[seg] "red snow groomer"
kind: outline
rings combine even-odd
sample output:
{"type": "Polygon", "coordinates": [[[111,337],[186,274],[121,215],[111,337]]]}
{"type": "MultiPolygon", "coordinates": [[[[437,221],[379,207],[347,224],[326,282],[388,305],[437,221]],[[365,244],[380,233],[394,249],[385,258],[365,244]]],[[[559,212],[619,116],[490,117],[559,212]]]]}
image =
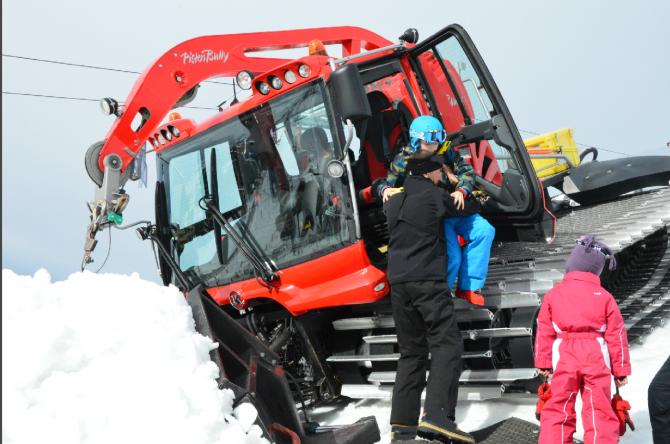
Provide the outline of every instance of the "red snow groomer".
{"type": "MultiPolygon", "coordinates": [[[[119,224],[129,197],[122,186],[135,177],[147,147],[157,155],[157,179],[155,195],[156,222],[137,229],[142,238],[152,240],[160,254],[161,279],[191,293],[200,330],[215,337],[220,345],[215,357],[225,379],[256,398],[266,422],[287,408],[282,393],[311,404],[345,394],[358,397],[390,397],[398,354],[385,274],[388,234],[381,202],[368,192],[372,182],[386,175],[388,163],[407,141],[409,124],[415,116],[432,114],[441,120],[453,144],[476,171],[478,185],[490,196],[483,214],[496,228],[497,242],[550,242],[555,236],[555,218],[545,207],[545,192],[505,102],[475,46],[463,28],[452,24],[420,43],[416,30],[408,29],[396,43],[356,26],[199,37],[179,44],[158,58],[139,78],[123,105],[112,99],[103,99],[103,108],[117,118],[104,140],[88,148],[85,168],[97,187],[86,238],[84,266],[91,261],[97,231],[119,224]],[[193,100],[200,83],[214,77],[228,77],[250,95],[198,123],[169,112],[193,100]],[[261,52],[280,49],[304,50],[298,58],[263,57],[261,52]],[[267,381],[278,380],[275,392],[267,381]]],[[[472,400],[493,397],[537,379],[533,363],[533,326],[541,295],[496,282],[484,291],[486,306],[479,308],[457,299],[457,316],[465,344],[462,394],[472,400]]],[[[302,427],[295,414],[278,422],[293,429],[302,427]]]]}

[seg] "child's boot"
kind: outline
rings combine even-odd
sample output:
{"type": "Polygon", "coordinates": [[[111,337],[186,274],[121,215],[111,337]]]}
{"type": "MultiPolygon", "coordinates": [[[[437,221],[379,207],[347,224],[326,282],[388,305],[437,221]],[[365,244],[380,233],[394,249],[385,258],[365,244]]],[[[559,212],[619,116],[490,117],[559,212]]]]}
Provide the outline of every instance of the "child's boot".
{"type": "Polygon", "coordinates": [[[485,306],[485,300],[481,289],[475,290],[468,290],[456,289],[456,297],[463,299],[474,305],[485,306]]]}

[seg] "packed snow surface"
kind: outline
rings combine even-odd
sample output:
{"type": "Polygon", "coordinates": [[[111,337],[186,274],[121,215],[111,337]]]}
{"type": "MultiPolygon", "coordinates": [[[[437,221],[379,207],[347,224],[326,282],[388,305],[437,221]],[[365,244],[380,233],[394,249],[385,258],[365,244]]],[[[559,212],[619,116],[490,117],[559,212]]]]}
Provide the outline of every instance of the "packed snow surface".
{"type": "MultiPolygon", "coordinates": [[[[267,443],[254,423],[257,414],[252,405],[242,404],[233,410],[233,396],[231,390],[218,390],[215,380],[219,372],[207,354],[216,345],[195,331],[190,308],[179,291],[142,280],[136,275],[126,276],[109,274],[75,273],[64,281],[52,283],[48,272],[41,270],[33,276],[21,276],[3,269],[2,282],[2,444],[62,443],[66,444],[91,443],[104,444],[161,442],[165,443],[267,443]]],[[[647,404],[647,386],[669,354],[670,327],[669,323],[648,335],[643,345],[634,345],[631,350],[633,373],[621,394],[632,404],[631,414],[638,429],[623,436],[620,443],[652,443],[647,404]]],[[[459,402],[456,419],[463,430],[476,430],[513,416],[534,422],[535,398],[494,400],[485,402],[459,402]]],[[[390,441],[390,401],[365,400],[319,408],[309,413],[323,425],[352,423],[364,416],[375,415],[382,433],[382,444],[390,441]]],[[[578,439],[583,435],[579,413],[582,404],[578,401],[578,439]]]]}
{"type": "MultiPolygon", "coordinates": [[[[670,354],[668,346],[670,339],[670,322],[666,322],[665,326],[657,328],[647,337],[642,345],[632,345],[631,352],[632,374],[629,378],[629,384],[622,388],[620,392],[624,399],[629,401],[632,408],[630,413],[636,427],[634,432],[628,430],[620,440],[620,444],[652,444],[652,439],[647,400],[647,390],[650,382],[670,354]]],[[[536,396],[526,399],[500,399],[483,402],[471,401],[459,401],[457,408],[456,418],[460,428],[466,431],[478,430],[513,416],[536,423],[535,410],[536,396]]],[[[391,407],[390,401],[382,400],[360,400],[344,405],[319,407],[312,414],[313,419],[324,424],[345,424],[353,422],[363,416],[372,415],[376,416],[381,432],[382,444],[390,443],[390,427],[389,422],[391,407]]],[[[583,430],[581,418],[581,402],[579,398],[576,405],[577,419],[577,431],[574,437],[583,439],[583,430]]]]}
{"type": "Polygon", "coordinates": [[[137,443],[267,443],[254,421],[257,413],[251,405],[240,405],[233,411],[233,393],[229,390],[219,390],[215,381],[219,371],[208,355],[216,344],[195,331],[190,307],[177,289],[141,280],[137,275],[126,276],[109,274],[75,273],[64,281],[52,283],[48,272],[40,270],[33,276],[19,276],[8,270],[2,271],[2,440],[3,444],[61,443],[65,444],[92,443],[100,444],[137,443]]]}

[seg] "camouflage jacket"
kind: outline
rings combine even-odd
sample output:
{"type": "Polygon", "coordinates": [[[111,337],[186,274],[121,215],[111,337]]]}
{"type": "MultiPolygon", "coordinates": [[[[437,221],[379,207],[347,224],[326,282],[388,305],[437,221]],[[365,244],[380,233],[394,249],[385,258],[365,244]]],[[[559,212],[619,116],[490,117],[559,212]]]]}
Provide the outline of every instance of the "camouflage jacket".
{"type": "MultiPolygon", "coordinates": [[[[467,198],[472,194],[475,189],[475,174],[472,166],[468,164],[458,152],[450,146],[450,142],[446,141],[438,150],[436,154],[442,156],[444,163],[452,166],[454,173],[459,180],[455,188],[461,190],[467,198]]],[[[406,168],[408,159],[412,156],[408,146],[405,146],[394,158],[389,167],[387,176],[377,188],[380,198],[385,188],[397,186],[399,179],[406,177],[406,168]]]]}

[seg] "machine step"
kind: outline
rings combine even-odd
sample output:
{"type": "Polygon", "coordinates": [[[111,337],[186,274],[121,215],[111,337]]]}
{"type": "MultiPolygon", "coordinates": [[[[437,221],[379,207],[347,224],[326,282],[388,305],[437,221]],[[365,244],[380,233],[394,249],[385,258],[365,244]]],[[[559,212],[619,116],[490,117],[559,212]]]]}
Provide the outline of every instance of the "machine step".
{"type": "Polygon", "coordinates": [[[495,282],[487,283],[482,291],[485,297],[494,296],[506,293],[523,292],[528,292],[540,294],[544,294],[554,286],[554,281],[547,279],[521,278],[511,277],[510,278],[500,279],[495,282]]]}
{"type": "MultiPolygon", "coordinates": [[[[542,300],[536,292],[526,292],[520,291],[512,292],[506,291],[508,292],[490,295],[484,292],[485,302],[485,306],[490,309],[497,309],[514,308],[540,306],[542,300]]],[[[458,298],[456,306],[460,305],[468,307],[473,307],[473,305],[458,298]]]]}
{"type": "MultiPolygon", "coordinates": [[[[357,330],[363,330],[383,328],[394,328],[395,324],[392,315],[383,315],[377,316],[339,319],[332,322],[333,328],[338,331],[357,330]]],[[[493,319],[493,313],[488,309],[478,309],[467,303],[461,305],[456,301],[454,302],[458,304],[456,315],[458,323],[485,321],[489,321],[493,319]]]]}
{"type": "MultiPolygon", "coordinates": [[[[390,400],[392,396],[393,387],[389,385],[384,386],[380,385],[366,384],[343,384],[341,390],[341,395],[355,399],[375,399],[390,400]]],[[[504,385],[500,384],[493,384],[489,385],[463,385],[459,386],[458,397],[458,401],[481,401],[500,398],[504,395],[504,385]]],[[[422,394],[422,399],[425,399],[425,390],[422,394]]]]}
{"type": "Polygon", "coordinates": [[[517,278],[539,280],[547,280],[558,281],[562,279],[565,273],[556,269],[545,269],[547,268],[539,269],[521,268],[513,267],[515,268],[506,269],[502,268],[488,274],[487,283],[494,284],[503,279],[517,278]]]}
{"type": "MultiPolygon", "coordinates": [[[[537,376],[537,370],[533,368],[519,368],[515,369],[474,370],[464,370],[459,379],[459,383],[510,383],[519,380],[526,380],[531,379],[537,376]]],[[[372,372],[368,377],[368,381],[372,383],[391,384],[395,382],[396,375],[396,371],[385,371],[383,372],[372,372]]]]}
{"type": "MultiPolygon", "coordinates": [[[[481,338],[496,338],[511,337],[532,336],[532,331],[530,328],[516,327],[514,328],[495,328],[483,329],[461,330],[461,336],[465,339],[475,340],[481,338]]],[[[372,335],[363,337],[363,341],[370,344],[382,344],[397,343],[397,337],[394,333],[387,335],[372,335]]]]}
{"type": "MultiPolygon", "coordinates": [[[[373,362],[389,362],[398,361],[400,357],[400,353],[392,353],[390,354],[376,354],[354,355],[335,355],[331,356],[326,359],[329,362],[339,363],[362,362],[368,361],[373,362]]],[[[467,351],[462,354],[462,359],[490,358],[493,356],[492,351],[487,350],[485,351],[467,351]]]]}

